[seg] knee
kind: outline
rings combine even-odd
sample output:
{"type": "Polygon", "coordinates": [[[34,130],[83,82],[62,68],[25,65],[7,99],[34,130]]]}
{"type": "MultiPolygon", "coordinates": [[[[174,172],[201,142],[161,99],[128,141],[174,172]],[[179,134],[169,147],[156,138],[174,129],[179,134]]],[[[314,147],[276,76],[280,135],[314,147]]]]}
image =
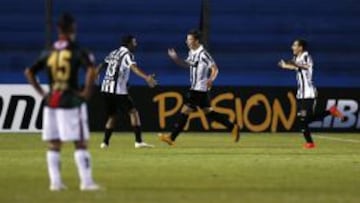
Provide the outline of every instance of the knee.
{"type": "Polygon", "coordinates": [[[194,109],[186,105],[184,105],[181,110],[181,113],[187,115],[189,115],[192,111],[193,113],[194,109]]]}
{"type": "Polygon", "coordinates": [[[87,149],[87,142],[85,141],[75,141],[74,144],[76,149],[87,149]]]}
{"type": "Polygon", "coordinates": [[[48,149],[54,151],[60,151],[61,149],[61,141],[59,140],[52,140],[48,142],[48,149]]]}
{"type": "Polygon", "coordinates": [[[105,127],[109,129],[110,128],[114,128],[116,120],[116,116],[113,116],[113,115],[109,117],[105,125],[105,127]]]}
{"type": "Polygon", "coordinates": [[[129,115],[134,116],[138,116],[138,110],[135,108],[133,108],[128,111],[129,115]]]}

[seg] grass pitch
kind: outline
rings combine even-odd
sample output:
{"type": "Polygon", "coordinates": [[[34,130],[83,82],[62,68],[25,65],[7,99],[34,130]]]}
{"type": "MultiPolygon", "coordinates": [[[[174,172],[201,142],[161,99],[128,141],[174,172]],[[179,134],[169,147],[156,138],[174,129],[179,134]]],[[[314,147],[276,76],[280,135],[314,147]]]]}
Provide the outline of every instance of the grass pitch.
{"type": "Polygon", "coordinates": [[[105,151],[98,148],[102,138],[101,133],[93,133],[90,150],[93,158],[93,172],[96,181],[107,190],[96,192],[80,192],[78,178],[73,158],[73,146],[69,144],[65,145],[62,155],[62,173],[65,184],[70,188],[66,191],[60,192],[49,192],[48,187],[48,179],[45,161],[45,155],[46,145],[40,141],[40,136],[32,134],[0,134],[0,203],[43,203],[47,202],[56,203],[73,202],[96,203],[113,202],[136,203],[175,203],[179,202],[196,203],[244,202],[249,203],[274,202],[278,203],[287,202],[322,202],[326,203],[339,202],[360,203],[360,135],[352,134],[322,134],[315,138],[319,147],[311,151],[302,149],[303,138],[298,134],[244,134],[239,144],[232,143],[229,135],[221,133],[187,133],[179,137],[176,147],[170,147],[158,141],[155,133],[145,133],[145,140],[156,145],[155,149],[134,149],[132,133],[117,133],[113,136],[111,147],[105,151]]]}

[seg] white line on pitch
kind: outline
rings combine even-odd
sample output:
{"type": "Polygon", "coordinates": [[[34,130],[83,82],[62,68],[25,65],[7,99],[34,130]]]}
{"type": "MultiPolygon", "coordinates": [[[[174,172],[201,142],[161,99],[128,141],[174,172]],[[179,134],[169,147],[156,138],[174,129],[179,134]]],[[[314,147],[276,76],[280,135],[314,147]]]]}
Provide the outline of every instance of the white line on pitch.
{"type": "Polygon", "coordinates": [[[356,143],[360,143],[360,140],[351,139],[347,139],[336,137],[324,136],[320,135],[316,135],[314,136],[318,138],[330,140],[343,142],[356,143]]]}

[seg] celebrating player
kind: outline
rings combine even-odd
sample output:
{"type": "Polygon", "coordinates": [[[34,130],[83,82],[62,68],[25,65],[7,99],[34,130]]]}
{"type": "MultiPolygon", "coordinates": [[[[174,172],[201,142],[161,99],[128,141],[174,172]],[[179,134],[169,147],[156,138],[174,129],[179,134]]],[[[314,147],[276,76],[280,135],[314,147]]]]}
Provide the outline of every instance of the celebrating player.
{"type": "Polygon", "coordinates": [[[337,106],[332,106],[329,110],[322,112],[318,114],[315,113],[316,100],[317,96],[317,91],[313,83],[312,77],[313,73],[313,61],[308,51],[308,46],[306,41],[302,39],[296,39],[292,45],[292,49],[294,56],[293,60],[287,61],[281,60],[278,65],[284,69],[292,70],[296,71],[297,81],[298,86],[297,93],[296,98],[297,96],[298,117],[300,125],[301,130],[306,141],[304,148],[310,149],[315,147],[315,145],[310,132],[309,125],[312,121],[320,120],[329,115],[343,119],[343,114],[335,107],[337,106]]]}
{"type": "Polygon", "coordinates": [[[62,143],[72,141],[75,143],[75,149],[74,156],[81,182],[80,187],[81,190],[98,190],[99,186],[93,181],[91,167],[90,155],[87,149],[87,141],[89,138],[89,133],[86,100],[89,98],[95,77],[94,58],[90,53],[79,47],[75,41],[76,27],[74,18],[68,14],[63,14],[60,18],[57,25],[58,26],[59,38],[53,45],[51,50],[44,52],[34,64],[25,70],[25,74],[29,82],[40,95],[44,97],[46,105],[43,114],[43,124],[42,139],[48,142],[47,161],[48,170],[50,181],[50,191],[57,191],[67,189],[61,178],[60,169],[60,152],[62,143]],[[45,69],[49,74],[50,88],[50,92],[46,93],[40,85],[35,76],[41,69],[45,69]],[[84,90],[79,88],[78,79],[78,74],[80,67],[86,67],[86,78],[84,90]]]}
{"type": "Polygon", "coordinates": [[[177,121],[174,125],[171,134],[160,134],[159,136],[161,141],[165,142],[170,145],[174,145],[175,140],[184,127],[191,112],[195,111],[197,107],[201,108],[209,119],[216,121],[226,126],[229,131],[231,131],[235,142],[238,142],[240,137],[238,125],[229,121],[224,115],[214,111],[210,105],[210,101],[209,92],[218,74],[218,68],[213,59],[200,42],[201,40],[201,33],[197,30],[191,30],[187,35],[186,43],[190,51],[186,60],[181,59],[179,57],[174,49],[169,49],[168,52],[169,57],[179,66],[189,69],[190,73],[190,79],[191,85],[190,90],[186,96],[186,100],[181,110],[181,112],[177,121]]]}
{"type": "Polygon", "coordinates": [[[135,148],[150,148],[154,146],[143,142],[141,131],[141,126],[140,117],[138,112],[134,105],[131,97],[128,93],[128,88],[127,86],[131,70],[137,75],[145,80],[150,87],[156,86],[157,82],[154,78],[154,75],[148,75],[138,67],[134,59],[133,53],[137,46],[136,38],[130,35],[127,35],[122,38],[122,46],[119,48],[111,52],[105,59],[105,63],[101,64],[98,69],[98,74],[102,69],[106,68],[106,72],[101,87],[101,91],[104,96],[107,121],[105,125],[104,139],[100,146],[101,148],[105,148],[109,147],[109,143],[117,118],[117,111],[119,110],[129,115],[135,135],[135,148]]]}

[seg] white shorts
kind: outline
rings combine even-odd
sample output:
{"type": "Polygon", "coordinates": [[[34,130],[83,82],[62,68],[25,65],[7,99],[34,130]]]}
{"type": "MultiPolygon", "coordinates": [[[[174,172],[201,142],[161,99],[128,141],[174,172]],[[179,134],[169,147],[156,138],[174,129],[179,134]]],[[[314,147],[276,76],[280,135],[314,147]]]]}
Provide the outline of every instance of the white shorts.
{"type": "Polygon", "coordinates": [[[46,106],[44,107],[43,116],[43,124],[42,139],[45,141],[56,140],[60,140],[65,142],[68,141],[74,141],[89,140],[89,130],[88,123],[87,108],[86,104],[83,104],[79,107],[66,109],[64,108],[50,108],[46,106]]]}

